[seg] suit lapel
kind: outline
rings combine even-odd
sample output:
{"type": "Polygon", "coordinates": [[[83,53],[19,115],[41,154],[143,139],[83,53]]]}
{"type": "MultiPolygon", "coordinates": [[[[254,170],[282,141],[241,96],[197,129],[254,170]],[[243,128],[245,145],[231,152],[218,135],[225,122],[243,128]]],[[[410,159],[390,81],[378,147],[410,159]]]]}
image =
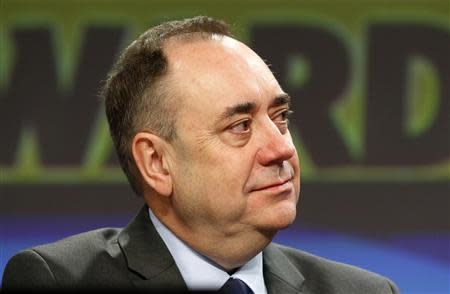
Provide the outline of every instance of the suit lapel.
{"type": "Polygon", "coordinates": [[[125,227],[119,235],[118,240],[120,246],[125,256],[129,270],[137,275],[133,280],[134,284],[140,289],[171,288],[178,288],[187,289],[186,285],[168,249],[154,227],[148,215],[148,208],[145,204],[140,211],[127,227],[125,227]]]}
{"type": "Polygon", "coordinates": [[[263,268],[265,283],[269,294],[276,293],[297,293],[295,294],[303,293],[301,289],[305,278],[297,268],[293,265],[291,263],[281,250],[271,243],[270,243],[263,252],[263,259],[264,263],[263,268]]]}

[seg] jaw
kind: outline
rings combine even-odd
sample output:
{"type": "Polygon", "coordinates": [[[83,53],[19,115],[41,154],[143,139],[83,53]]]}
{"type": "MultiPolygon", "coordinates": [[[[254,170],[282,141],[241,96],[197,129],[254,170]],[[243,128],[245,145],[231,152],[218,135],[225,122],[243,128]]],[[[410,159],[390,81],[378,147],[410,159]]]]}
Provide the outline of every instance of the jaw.
{"type": "Polygon", "coordinates": [[[192,221],[193,217],[188,215],[180,216],[180,212],[176,210],[170,198],[159,195],[151,195],[151,197],[145,197],[147,203],[161,222],[166,226],[179,238],[195,250],[227,270],[231,270],[242,266],[264,249],[272,240],[278,231],[289,225],[295,218],[295,212],[296,200],[294,196],[286,195],[277,198],[255,193],[244,195],[243,199],[253,208],[246,205],[235,205],[243,209],[231,209],[232,215],[223,216],[213,218],[209,214],[202,217],[197,212],[194,217],[201,220],[194,223],[192,221]]]}

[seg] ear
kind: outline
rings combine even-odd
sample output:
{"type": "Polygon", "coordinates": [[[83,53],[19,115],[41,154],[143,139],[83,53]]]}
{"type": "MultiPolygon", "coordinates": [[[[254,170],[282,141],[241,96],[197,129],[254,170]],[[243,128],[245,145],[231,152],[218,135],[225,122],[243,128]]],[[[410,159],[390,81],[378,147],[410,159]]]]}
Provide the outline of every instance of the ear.
{"type": "Polygon", "coordinates": [[[165,196],[170,196],[172,193],[172,179],[167,165],[168,153],[166,149],[167,143],[161,138],[151,133],[145,132],[139,132],[134,136],[132,143],[132,152],[136,165],[140,172],[144,182],[154,189],[158,194],[165,196]]]}

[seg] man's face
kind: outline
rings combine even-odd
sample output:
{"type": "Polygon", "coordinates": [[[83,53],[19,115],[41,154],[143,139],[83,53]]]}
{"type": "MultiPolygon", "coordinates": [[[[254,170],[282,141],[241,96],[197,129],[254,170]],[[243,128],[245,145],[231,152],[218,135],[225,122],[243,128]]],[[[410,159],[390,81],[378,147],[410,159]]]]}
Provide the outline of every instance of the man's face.
{"type": "Polygon", "coordinates": [[[289,97],[283,91],[267,66],[250,48],[231,38],[225,37],[212,40],[202,40],[190,42],[169,42],[165,49],[169,62],[169,80],[175,81],[174,92],[177,98],[178,108],[176,127],[177,138],[172,142],[173,154],[170,165],[174,185],[173,189],[172,202],[177,214],[190,230],[197,231],[205,229],[224,235],[257,230],[263,232],[274,232],[289,225],[295,218],[300,185],[300,173],[298,157],[287,126],[288,104],[289,97]]]}

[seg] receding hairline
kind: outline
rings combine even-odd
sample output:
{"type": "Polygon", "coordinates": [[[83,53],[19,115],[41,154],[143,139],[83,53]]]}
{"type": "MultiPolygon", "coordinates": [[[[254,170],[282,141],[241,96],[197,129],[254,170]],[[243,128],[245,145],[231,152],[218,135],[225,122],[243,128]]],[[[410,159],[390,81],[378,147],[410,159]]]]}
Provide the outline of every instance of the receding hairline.
{"type": "MultiPolygon", "coordinates": [[[[237,40],[230,36],[216,33],[204,32],[190,32],[172,36],[171,36],[164,41],[160,46],[160,49],[167,61],[167,68],[164,73],[164,74],[160,76],[151,89],[157,91],[161,94],[169,98],[169,103],[174,101],[171,100],[176,96],[182,95],[182,93],[178,93],[178,95],[173,91],[178,87],[171,85],[169,88],[168,84],[172,83],[176,86],[177,80],[173,80],[174,77],[173,72],[173,65],[175,61],[172,56],[168,54],[172,49],[176,50],[177,47],[180,48],[184,45],[186,45],[198,42],[218,41],[219,42],[226,38],[230,38],[238,42],[237,40]],[[164,94],[160,92],[165,92],[164,94]]],[[[145,90],[148,91],[149,89],[145,90]]]]}
{"type": "MultiPolygon", "coordinates": [[[[164,79],[173,74],[173,67],[178,61],[182,61],[184,59],[177,59],[185,53],[185,52],[190,53],[190,51],[183,48],[185,46],[192,46],[198,43],[208,43],[212,42],[218,44],[219,44],[225,48],[231,48],[241,46],[246,47],[255,54],[250,48],[243,43],[233,37],[233,36],[214,33],[196,32],[190,32],[171,37],[166,40],[160,47],[163,54],[167,61],[168,66],[166,71],[162,77],[161,75],[161,79],[164,79]]],[[[186,59],[192,59],[192,56],[190,56],[186,59]]]]}

